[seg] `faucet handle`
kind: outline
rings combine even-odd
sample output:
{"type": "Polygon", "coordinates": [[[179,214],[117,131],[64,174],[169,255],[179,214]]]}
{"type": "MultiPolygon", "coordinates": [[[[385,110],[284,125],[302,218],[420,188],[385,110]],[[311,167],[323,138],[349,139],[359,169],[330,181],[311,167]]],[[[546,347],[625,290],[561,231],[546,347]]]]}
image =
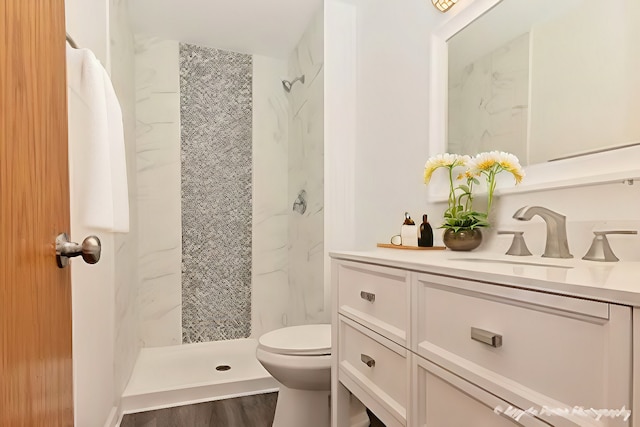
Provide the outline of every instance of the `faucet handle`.
{"type": "Polygon", "coordinates": [[[595,236],[588,251],[582,259],[603,262],[616,262],[620,260],[613,252],[606,236],[609,234],[631,234],[635,235],[639,232],[635,230],[609,230],[607,231],[594,231],[595,236]]]}
{"type": "Polygon", "coordinates": [[[507,255],[522,256],[528,256],[532,255],[528,248],[523,237],[524,231],[503,231],[499,230],[497,233],[498,235],[509,234],[513,234],[514,238],[510,247],[506,253],[507,255]]]}

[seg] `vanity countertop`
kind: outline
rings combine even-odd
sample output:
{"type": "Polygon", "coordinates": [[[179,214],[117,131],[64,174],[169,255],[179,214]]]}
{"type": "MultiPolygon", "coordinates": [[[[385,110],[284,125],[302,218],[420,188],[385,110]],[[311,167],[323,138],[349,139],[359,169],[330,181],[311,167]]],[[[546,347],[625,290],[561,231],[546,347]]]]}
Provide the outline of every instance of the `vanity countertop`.
{"type": "Polygon", "coordinates": [[[425,251],[405,251],[394,249],[377,249],[369,251],[338,251],[330,252],[330,256],[335,259],[355,261],[441,275],[449,276],[544,292],[640,307],[640,262],[614,262],[610,263],[586,261],[579,258],[569,259],[542,258],[538,256],[518,257],[479,252],[425,251]]]}

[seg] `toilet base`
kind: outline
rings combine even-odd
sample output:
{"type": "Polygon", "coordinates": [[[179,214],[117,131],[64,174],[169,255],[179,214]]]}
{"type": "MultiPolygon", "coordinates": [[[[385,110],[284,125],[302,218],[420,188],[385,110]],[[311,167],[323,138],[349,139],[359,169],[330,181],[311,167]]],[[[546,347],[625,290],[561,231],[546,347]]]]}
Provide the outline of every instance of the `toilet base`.
{"type": "Polygon", "coordinates": [[[330,427],[330,422],[329,391],[323,391],[291,389],[280,384],[273,427],[330,427]]]}

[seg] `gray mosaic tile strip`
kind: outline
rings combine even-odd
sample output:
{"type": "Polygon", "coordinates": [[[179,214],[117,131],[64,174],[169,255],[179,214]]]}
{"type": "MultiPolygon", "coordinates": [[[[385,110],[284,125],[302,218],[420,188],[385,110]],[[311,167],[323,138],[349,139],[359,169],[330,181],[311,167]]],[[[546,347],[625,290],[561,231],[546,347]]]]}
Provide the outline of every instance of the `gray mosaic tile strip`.
{"type": "Polygon", "coordinates": [[[186,44],[180,44],[180,79],[183,259],[182,263],[183,323],[183,342],[187,343],[241,338],[250,336],[251,320],[251,261],[252,185],[252,60],[250,55],[241,54],[186,44]]]}

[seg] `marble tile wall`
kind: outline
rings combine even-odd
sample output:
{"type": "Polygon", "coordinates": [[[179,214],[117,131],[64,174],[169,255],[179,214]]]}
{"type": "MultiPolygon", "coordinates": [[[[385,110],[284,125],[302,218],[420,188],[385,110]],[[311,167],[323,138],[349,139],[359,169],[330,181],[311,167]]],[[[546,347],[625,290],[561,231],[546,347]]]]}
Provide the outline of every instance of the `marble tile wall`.
{"type": "Polygon", "coordinates": [[[180,94],[178,60],[179,42],[137,35],[135,41],[136,59],[136,140],[139,238],[138,258],[139,274],[138,307],[140,320],[139,338],[144,347],[174,345],[182,343],[181,319],[182,309],[181,267],[182,239],[181,225],[180,108],[180,94]]]}
{"type": "Polygon", "coordinates": [[[527,129],[529,77],[529,34],[527,33],[468,65],[462,70],[450,70],[449,79],[449,109],[448,116],[449,124],[448,131],[449,151],[473,155],[479,152],[493,150],[509,151],[516,155],[523,163],[527,165],[527,129]]]}
{"type": "Polygon", "coordinates": [[[135,61],[134,37],[128,15],[128,0],[110,0],[109,7],[111,78],[122,109],[127,163],[127,174],[129,190],[130,230],[127,234],[114,234],[115,255],[114,259],[115,303],[115,324],[114,367],[115,371],[114,386],[114,399],[118,402],[125,388],[134,366],[140,347],[137,330],[138,324],[137,286],[138,282],[138,236],[139,231],[137,213],[138,207],[137,192],[136,124],[135,61]]]}
{"type": "Polygon", "coordinates": [[[182,185],[182,308],[183,343],[243,338],[250,336],[251,316],[252,139],[252,59],[249,55],[180,43],[180,90],[182,185]]]}
{"type": "Polygon", "coordinates": [[[121,423],[121,427],[163,427],[186,426],[213,427],[235,427],[240,426],[263,427],[271,427],[274,418],[277,398],[277,393],[267,393],[262,394],[202,403],[133,414],[125,415],[121,423]]]}
{"type": "Polygon", "coordinates": [[[305,74],[305,83],[296,82],[288,96],[289,103],[288,198],[289,206],[288,235],[289,273],[288,282],[289,288],[287,317],[285,323],[289,325],[330,322],[329,306],[325,306],[326,289],[329,285],[324,273],[324,122],[323,19],[322,7],[315,15],[289,59],[288,81],[305,74]]]}
{"type": "Polygon", "coordinates": [[[288,271],[288,216],[290,209],[287,190],[288,186],[288,101],[280,81],[288,75],[288,64],[285,60],[253,55],[253,195],[252,268],[252,325],[251,336],[256,338],[266,332],[285,326],[289,300],[288,271]]]}
{"type": "MultiPolygon", "coordinates": [[[[180,186],[179,115],[179,71],[177,42],[136,36],[136,85],[139,117],[137,126],[140,168],[138,172],[141,204],[139,216],[141,230],[140,257],[140,338],[144,346],[161,346],[181,343],[181,307],[182,303],[181,274],[181,227],[180,186]]],[[[288,137],[289,121],[288,101],[280,81],[288,75],[288,61],[255,55],[253,59],[252,166],[253,171],[252,218],[251,336],[258,337],[263,333],[286,325],[290,291],[288,281],[288,213],[290,209],[288,198],[288,137]]]]}
{"type": "MultiPolygon", "coordinates": [[[[289,325],[330,321],[323,305],[327,295],[322,269],[323,245],[323,69],[322,64],[323,44],[322,11],[319,11],[288,61],[254,55],[252,63],[252,179],[251,212],[252,234],[248,243],[251,250],[251,336],[256,337],[271,330],[289,325]],[[306,84],[297,83],[289,95],[282,89],[282,79],[291,80],[302,72],[306,73],[306,84]],[[302,215],[292,209],[302,189],[306,194],[307,209],[302,215]],[[289,148],[289,135],[295,133],[297,145],[289,148]],[[289,266],[295,263],[291,276],[289,266]]],[[[136,36],[136,69],[138,152],[140,244],[140,336],[144,346],[172,345],[181,342],[181,236],[180,198],[176,184],[180,185],[179,112],[178,42],[136,36]]]]}

